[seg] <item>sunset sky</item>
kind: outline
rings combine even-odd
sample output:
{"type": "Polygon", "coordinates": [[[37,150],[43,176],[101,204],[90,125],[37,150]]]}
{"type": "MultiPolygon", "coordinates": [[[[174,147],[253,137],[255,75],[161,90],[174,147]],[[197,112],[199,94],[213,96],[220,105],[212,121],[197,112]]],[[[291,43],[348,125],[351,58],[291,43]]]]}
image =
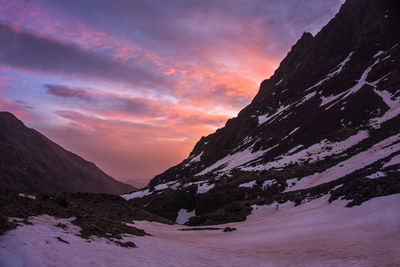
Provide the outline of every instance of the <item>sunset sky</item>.
{"type": "Polygon", "coordinates": [[[195,144],[200,138],[223,126],[228,118],[236,116],[239,111],[248,104],[257,92],[260,82],[271,76],[291,47],[305,30],[315,34],[339,11],[342,0],[217,0],[188,1],[184,0],[133,1],[113,0],[36,0],[0,0],[0,110],[12,112],[29,126],[38,130],[65,148],[91,161],[114,178],[138,186],[143,186],[154,176],[186,158],[195,144]]]}

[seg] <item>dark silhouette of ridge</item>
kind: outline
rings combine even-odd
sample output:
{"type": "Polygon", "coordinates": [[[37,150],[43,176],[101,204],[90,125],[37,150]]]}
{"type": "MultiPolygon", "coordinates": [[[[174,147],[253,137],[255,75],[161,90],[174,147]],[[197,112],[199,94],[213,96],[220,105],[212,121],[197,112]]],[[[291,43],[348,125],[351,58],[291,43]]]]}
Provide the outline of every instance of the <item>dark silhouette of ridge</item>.
{"type": "Polygon", "coordinates": [[[93,163],[85,160],[77,155],[64,149],[60,146],[52,141],[36,130],[26,127],[23,122],[18,119],[12,114],[8,112],[0,112],[0,186],[7,189],[23,192],[55,193],[66,192],[78,192],[101,193],[119,194],[132,191],[134,187],[115,180],[101,170],[93,163]]]}

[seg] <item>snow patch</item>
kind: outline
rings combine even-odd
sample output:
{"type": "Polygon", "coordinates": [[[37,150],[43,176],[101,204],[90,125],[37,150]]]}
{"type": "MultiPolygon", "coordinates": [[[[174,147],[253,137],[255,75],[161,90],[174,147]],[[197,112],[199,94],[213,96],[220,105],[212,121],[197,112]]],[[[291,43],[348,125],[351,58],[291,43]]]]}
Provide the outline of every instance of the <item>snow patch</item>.
{"type": "Polygon", "coordinates": [[[18,196],[21,197],[28,198],[32,200],[36,200],[36,196],[27,194],[19,193],[18,196]]]}
{"type": "Polygon", "coordinates": [[[149,189],[145,189],[147,190],[136,191],[128,194],[121,195],[121,197],[127,200],[130,200],[136,198],[141,198],[148,195],[150,195],[154,192],[150,192],[149,189]]]}
{"type": "Polygon", "coordinates": [[[251,206],[252,210],[251,214],[247,216],[246,221],[251,221],[270,216],[275,214],[283,210],[289,209],[294,207],[294,202],[290,201],[287,201],[287,202],[280,204],[276,202],[271,203],[273,204],[267,205],[253,205],[251,206]]]}
{"type": "Polygon", "coordinates": [[[289,150],[287,153],[289,155],[301,148],[305,146],[301,144],[289,150]]]}
{"type": "Polygon", "coordinates": [[[383,172],[379,171],[370,175],[366,176],[366,178],[371,179],[376,179],[381,177],[385,177],[387,175],[383,172]]]}
{"type": "Polygon", "coordinates": [[[383,166],[383,168],[387,168],[387,167],[395,165],[400,164],[400,154],[393,156],[390,160],[390,161],[385,163],[383,166]]]}
{"type": "Polygon", "coordinates": [[[177,181],[175,182],[169,185],[171,186],[169,187],[171,190],[175,190],[181,185],[180,182],[177,181]]]}
{"type": "Polygon", "coordinates": [[[253,140],[251,136],[247,136],[243,139],[242,144],[243,145],[244,145],[252,141],[253,140]]]}
{"type": "Polygon", "coordinates": [[[157,191],[167,189],[169,187],[168,184],[164,183],[166,184],[160,184],[154,187],[154,190],[157,191]]]}
{"type": "Polygon", "coordinates": [[[341,185],[338,185],[331,189],[330,191],[333,191],[343,186],[343,184],[339,184],[341,185]]]}
{"type": "Polygon", "coordinates": [[[202,157],[203,152],[202,150],[202,152],[193,158],[191,159],[190,163],[197,162],[201,161],[200,160],[201,155],[202,157]]]}
{"type": "Polygon", "coordinates": [[[312,92],[303,97],[300,101],[300,102],[295,105],[297,107],[303,104],[315,96],[318,93],[315,91],[313,92],[312,92]]]}
{"type": "Polygon", "coordinates": [[[286,180],[286,182],[288,186],[285,191],[285,192],[289,191],[287,189],[295,186],[299,179],[297,178],[294,178],[286,180]]]}
{"type": "Polygon", "coordinates": [[[281,140],[284,140],[288,138],[288,137],[294,133],[299,129],[302,127],[298,127],[293,130],[287,135],[281,140]]]}
{"type": "Polygon", "coordinates": [[[200,160],[201,155],[202,157],[203,152],[203,150],[201,153],[196,156],[192,155],[193,156],[189,157],[190,161],[183,166],[188,167],[191,165],[191,164],[195,162],[199,162],[200,160]]]}
{"type": "Polygon", "coordinates": [[[394,98],[393,96],[390,92],[386,91],[381,91],[374,89],[374,92],[379,96],[380,96],[385,103],[389,108],[381,117],[374,118],[370,120],[370,125],[375,128],[380,128],[382,124],[383,123],[399,115],[400,115],[400,97],[398,97],[394,98]],[[393,97],[394,99],[392,100],[393,97]]]}
{"type": "Polygon", "coordinates": [[[381,50],[380,50],[372,57],[375,58],[379,56],[385,52],[381,50]]]}
{"type": "Polygon", "coordinates": [[[184,187],[188,187],[193,185],[197,185],[197,194],[202,194],[207,192],[213,188],[214,188],[215,184],[208,184],[208,182],[206,181],[199,181],[195,182],[191,182],[184,185],[184,187]]]}
{"type": "Polygon", "coordinates": [[[338,95],[332,95],[328,96],[322,96],[320,97],[321,101],[320,107],[326,105],[326,104],[331,102],[335,100],[336,98],[337,100],[338,95]]]}
{"type": "Polygon", "coordinates": [[[243,151],[240,151],[229,155],[219,160],[213,164],[195,175],[196,176],[203,175],[223,166],[223,168],[217,171],[219,173],[223,173],[228,171],[234,168],[254,160],[262,156],[274,148],[279,145],[276,145],[265,150],[261,150],[254,152],[251,151],[257,141],[257,139],[252,145],[243,151]]]}
{"type": "Polygon", "coordinates": [[[325,139],[320,142],[300,151],[291,154],[290,151],[282,156],[277,158],[273,161],[267,163],[254,166],[247,166],[241,167],[242,170],[247,171],[260,171],[267,170],[275,168],[281,168],[291,164],[300,163],[304,161],[308,161],[312,163],[322,160],[327,157],[341,153],[348,149],[357,144],[361,141],[369,137],[368,132],[363,130],[345,140],[338,142],[332,143],[325,139]]]}
{"type": "Polygon", "coordinates": [[[268,121],[270,121],[269,123],[275,120],[280,114],[292,106],[290,105],[285,106],[281,105],[274,114],[273,114],[269,116],[269,113],[268,113],[264,115],[258,116],[258,124],[261,125],[268,121]]]}
{"type": "Polygon", "coordinates": [[[256,185],[256,180],[252,181],[245,183],[240,184],[239,187],[251,188],[256,185]]]}
{"type": "Polygon", "coordinates": [[[370,148],[355,155],[320,173],[316,173],[312,175],[304,177],[299,181],[297,182],[295,186],[286,189],[285,192],[299,190],[309,188],[325,183],[341,178],[356,171],[374,163],[384,158],[389,156],[393,153],[400,150],[400,143],[395,143],[400,141],[400,134],[397,134],[386,139],[374,145],[370,148]]]}
{"type": "Polygon", "coordinates": [[[202,194],[207,192],[213,188],[214,188],[215,184],[211,184],[209,185],[206,183],[202,183],[204,184],[200,184],[198,185],[197,194],[202,194]]]}
{"type": "Polygon", "coordinates": [[[188,212],[188,210],[184,209],[180,209],[178,213],[178,215],[176,219],[176,223],[182,225],[189,221],[190,218],[194,216],[196,216],[195,210],[188,212]]]}
{"type": "Polygon", "coordinates": [[[283,80],[282,78],[280,81],[275,84],[275,86],[278,86],[283,80]]]}
{"type": "Polygon", "coordinates": [[[262,188],[265,189],[271,186],[273,186],[271,185],[278,183],[274,180],[267,180],[263,182],[262,188]]]}

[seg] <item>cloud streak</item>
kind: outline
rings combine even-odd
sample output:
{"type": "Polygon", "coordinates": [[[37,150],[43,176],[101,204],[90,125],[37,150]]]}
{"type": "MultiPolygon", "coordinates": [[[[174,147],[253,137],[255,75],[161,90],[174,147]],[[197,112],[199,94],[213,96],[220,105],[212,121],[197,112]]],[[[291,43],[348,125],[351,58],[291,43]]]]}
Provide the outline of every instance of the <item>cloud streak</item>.
{"type": "Polygon", "coordinates": [[[117,82],[125,82],[133,85],[153,87],[168,84],[166,80],[161,77],[152,75],[151,71],[142,69],[138,67],[121,63],[105,55],[84,50],[73,44],[66,43],[38,35],[28,31],[19,29],[3,22],[0,26],[0,40],[2,45],[0,47],[0,64],[7,65],[13,67],[34,71],[67,75],[71,75],[87,79],[94,79],[107,80],[117,82]]]}
{"type": "Polygon", "coordinates": [[[0,111],[7,111],[12,113],[22,119],[26,121],[30,121],[36,119],[37,117],[31,112],[34,108],[30,106],[29,106],[23,101],[16,100],[16,101],[6,97],[1,97],[0,95],[0,111]]]}
{"type": "Polygon", "coordinates": [[[116,112],[122,112],[133,115],[139,115],[156,116],[164,113],[151,101],[141,98],[135,98],[127,96],[123,97],[124,96],[108,93],[100,92],[93,89],[75,88],[64,85],[45,84],[45,88],[47,88],[47,93],[58,97],[70,99],[74,104],[74,100],[79,100],[78,104],[85,107],[87,109],[105,111],[103,110],[108,110],[116,112]]]}
{"type": "MultiPolygon", "coordinates": [[[[119,119],[123,118],[134,121],[140,121],[149,125],[164,125],[164,130],[173,125],[183,127],[191,125],[207,125],[220,126],[228,117],[219,115],[211,114],[207,112],[187,106],[159,100],[153,100],[125,95],[110,93],[90,88],[79,88],[62,85],[47,84],[43,86],[47,89],[48,94],[55,96],[64,102],[67,101],[66,107],[74,107],[90,113],[110,119],[119,119]]],[[[62,116],[70,119],[68,116],[62,116]]]]}

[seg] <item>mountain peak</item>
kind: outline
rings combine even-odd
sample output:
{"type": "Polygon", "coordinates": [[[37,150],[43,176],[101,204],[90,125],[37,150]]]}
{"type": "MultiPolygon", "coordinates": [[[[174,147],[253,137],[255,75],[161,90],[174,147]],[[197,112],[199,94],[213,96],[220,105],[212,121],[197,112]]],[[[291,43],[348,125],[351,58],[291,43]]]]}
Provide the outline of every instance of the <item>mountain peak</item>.
{"type": "Polygon", "coordinates": [[[357,205],[371,198],[400,192],[396,177],[399,165],[396,160],[400,150],[400,92],[398,86],[400,79],[400,36],[394,33],[400,32],[400,18],[398,1],[386,0],[382,1],[350,0],[342,6],[339,13],[317,34],[304,33],[291,49],[271,78],[262,82],[258,93],[250,104],[241,111],[236,118],[229,119],[225,126],[209,136],[201,138],[187,159],[154,178],[146,188],[126,197],[150,211],[174,220],[181,210],[196,214],[186,223],[191,224],[210,224],[244,220],[252,210],[250,206],[292,201],[297,205],[328,194],[331,201],[341,197],[350,201],[348,205],[357,205]]]}
{"type": "Polygon", "coordinates": [[[9,112],[5,111],[0,111],[0,120],[1,124],[3,124],[7,123],[7,125],[20,125],[18,126],[24,125],[15,115],[9,112]]]}
{"type": "Polygon", "coordinates": [[[313,35],[309,32],[304,32],[300,38],[293,47],[292,50],[295,47],[300,47],[308,44],[312,41],[313,37],[313,35]]]}

